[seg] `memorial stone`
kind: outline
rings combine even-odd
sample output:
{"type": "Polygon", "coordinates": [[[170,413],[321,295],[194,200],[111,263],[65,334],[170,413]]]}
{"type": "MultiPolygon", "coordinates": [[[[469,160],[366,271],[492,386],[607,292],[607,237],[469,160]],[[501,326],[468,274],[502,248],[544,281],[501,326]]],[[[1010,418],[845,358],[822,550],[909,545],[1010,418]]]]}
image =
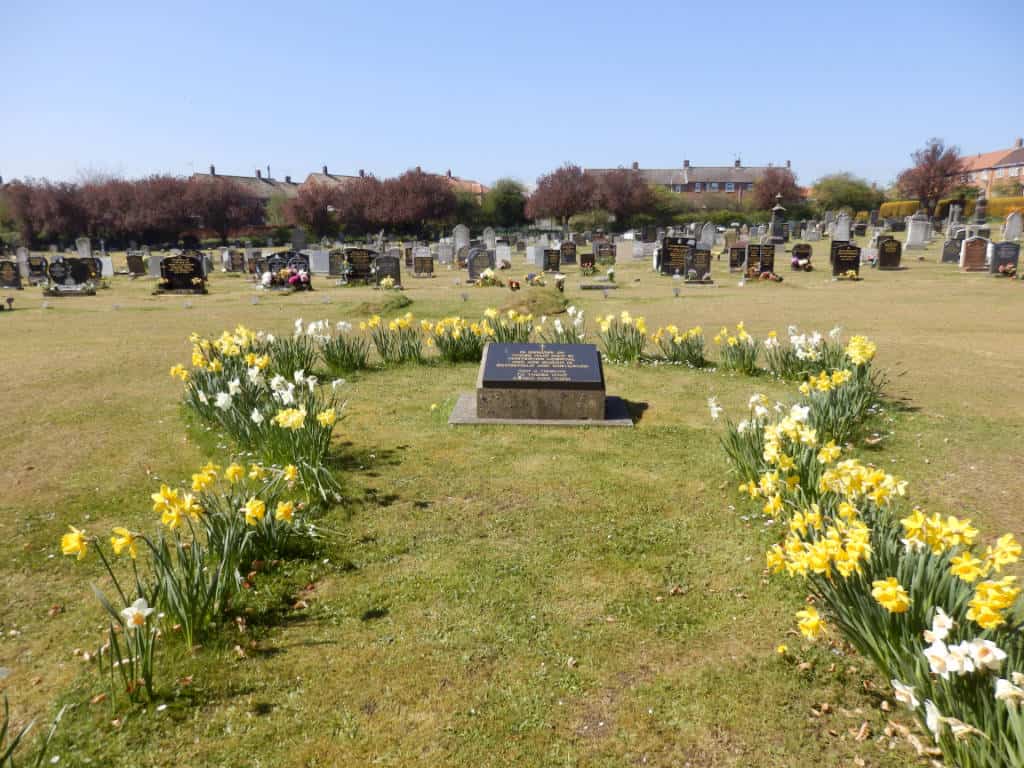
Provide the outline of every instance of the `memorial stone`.
{"type": "Polygon", "coordinates": [[[839,243],[833,252],[832,274],[835,276],[843,275],[849,272],[859,275],[861,259],[861,250],[858,246],[845,243],[839,243]]]}
{"type": "Polygon", "coordinates": [[[986,238],[976,237],[965,239],[961,247],[960,258],[960,270],[968,272],[986,271],[986,266],[987,250],[989,242],[986,238]]]}
{"type": "Polygon", "coordinates": [[[989,266],[990,273],[994,275],[1005,274],[1010,267],[1015,275],[1019,260],[1020,246],[1018,243],[1007,241],[992,244],[992,254],[989,266]]]}
{"type": "Polygon", "coordinates": [[[892,270],[899,269],[901,265],[902,245],[900,241],[893,238],[889,238],[879,243],[878,248],[878,268],[884,270],[892,270]]]}

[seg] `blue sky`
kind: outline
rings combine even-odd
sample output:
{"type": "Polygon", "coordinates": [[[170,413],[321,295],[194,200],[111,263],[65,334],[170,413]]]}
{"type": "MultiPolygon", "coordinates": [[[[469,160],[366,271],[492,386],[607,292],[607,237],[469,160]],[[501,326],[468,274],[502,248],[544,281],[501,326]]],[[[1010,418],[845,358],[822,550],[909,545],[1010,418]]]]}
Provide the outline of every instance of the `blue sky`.
{"type": "Polygon", "coordinates": [[[588,167],[627,165],[635,160],[645,167],[730,164],[738,154],[749,165],[791,161],[801,183],[844,169],[886,184],[908,163],[909,153],[935,135],[972,153],[1007,147],[1024,132],[1024,99],[1020,83],[1022,9],[1019,2],[880,2],[842,3],[621,1],[617,2],[319,2],[60,2],[0,0],[2,99],[0,103],[0,176],[75,179],[93,171],[133,176],[164,172],[186,175],[214,163],[220,173],[252,174],[257,167],[299,179],[327,163],[332,172],[393,175],[413,166],[490,182],[505,175],[526,181],[569,160],[588,167]]]}

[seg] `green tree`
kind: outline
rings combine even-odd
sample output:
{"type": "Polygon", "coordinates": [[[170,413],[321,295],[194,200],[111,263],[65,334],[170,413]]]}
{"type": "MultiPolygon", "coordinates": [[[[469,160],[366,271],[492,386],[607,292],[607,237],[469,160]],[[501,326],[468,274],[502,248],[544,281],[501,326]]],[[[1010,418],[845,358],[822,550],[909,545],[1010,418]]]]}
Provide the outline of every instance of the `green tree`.
{"type": "Polygon", "coordinates": [[[526,191],[522,184],[512,179],[503,178],[496,181],[484,197],[480,212],[483,221],[494,226],[506,228],[517,226],[527,221],[524,212],[527,198],[526,191]]]}
{"type": "Polygon", "coordinates": [[[457,189],[455,193],[456,200],[455,204],[454,223],[461,223],[466,225],[472,227],[478,224],[481,218],[481,205],[476,194],[468,190],[461,189],[457,189]]]}
{"type": "Polygon", "coordinates": [[[847,172],[842,172],[824,176],[815,183],[813,195],[820,207],[825,210],[851,209],[855,212],[868,211],[878,206],[884,198],[883,192],[865,180],[847,172]]]}
{"type": "Polygon", "coordinates": [[[266,224],[273,227],[286,227],[290,224],[288,213],[287,204],[288,198],[283,194],[278,193],[273,195],[268,199],[265,210],[266,224]]]}

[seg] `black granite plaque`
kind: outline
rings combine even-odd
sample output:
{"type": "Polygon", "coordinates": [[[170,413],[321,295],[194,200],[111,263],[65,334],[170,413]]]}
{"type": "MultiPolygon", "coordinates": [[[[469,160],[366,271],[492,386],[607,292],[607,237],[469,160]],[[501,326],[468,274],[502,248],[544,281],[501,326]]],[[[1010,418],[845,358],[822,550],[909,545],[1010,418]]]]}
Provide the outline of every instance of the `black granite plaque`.
{"type": "Polygon", "coordinates": [[[545,249],[543,253],[543,271],[548,272],[559,272],[561,265],[561,251],[558,249],[545,249]]]}
{"type": "Polygon", "coordinates": [[[771,244],[765,244],[761,246],[758,270],[759,274],[770,273],[775,273],[775,245],[771,244]]]}
{"type": "Polygon", "coordinates": [[[1008,267],[1012,267],[1016,270],[1019,261],[1020,245],[1014,242],[1004,241],[1005,242],[994,243],[992,249],[993,253],[990,265],[990,272],[993,274],[1000,274],[1001,268],[1004,272],[1008,267]]]}
{"type": "Polygon", "coordinates": [[[8,260],[0,260],[0,288],[21,290],[23,288],[21,276],[17,265],[14,261],[8,260]]]}
{"type": "Polygon", "coordinates": [[[339,250],[334,250],[329,252],[328,257],[328,270],[330,276],[339,277],[345,275],[345,256],[343,251],[339,250]]]}
{"type": "Polygon", "coordinates": [[[51,263],[48,268],[48,273],[51,283],[69,288],[82,286],[90,281],[90,268],[79,259],[60,259],[51,263]]]}
{"type": "Polygon", "coordinates": [[[902,246],[901,242],[893,238],[891,238],[879,243],[878,248],[878,269],[899,269],[901,264],[902,246]]]}
{"type": "Polygon", "coordinates": [[[580,268],[586,270],[596,268],[596,257],[594,253],[586,253],[580,254],[579,259],[580,268]]]}
{"type": "Polygon", "coordinates": [[[577,262],[577,246],[575,242],[563,242],[561,245],[561,263],[575,265],[577,262]]]}
{"type": "Polygon", "coordinates": [[[833,249],[833,276],[838,276],[846,273],[852,271],[859,275],[861,250],[858,246],[847,244],[843,244],[833,249]]]}
{"type": "Polygon", "coordinates": [[[489,343],[479,384],[484,388],[499,388],[604,390],[605,386],[601,359],[596,346],[588,344],[509,344],[489,343]]]}
{"type": "Polygon", "coordinates": [[[659,271],[662,275],[673,276],[677,274],[681,276],[684,275],[692,248],[686,244],[683,238],[673,237],[665,237],[661,244],[659,267],[659,271]]]}
{"type": "Polygon", "coordinates": [[[729,248],[729,267],[730,271],[744,271],[747,263],[747,251],[746,247],[740,246],[733,246],[729,248]]]}
{"type": "Polygon", "coordinates": [[[400,261],[396,256],[384,254],[376,257],[374,261],[374,265],[376,282],[379,284],[382,279],[389,277],[393,280],[396,285],[401,285],[401,266],[400,261]]]}
{"type": "Polygon", "coordinates": [[[710,249],[696,249],[690,248],[687,253],[686,266],[684,276],[687,281],[696,282],[711,282],[711,253],[710,249]]]}
{"type": "Polygon", "coordinates": [[[414,262],[413,267],[414,275],[418,277],[427,276],[432,276],[433,272],[434,260],[432,256],[414,256],[414,262]]]}
{"type": "Polygon", "coordinates": [[[287,256],[287,267],[294,270],[299,271],[309,272],[309,259],[305,254],[297,253],[289,253],[287,256]]]}
{"type": "Polygon", "coordinates": [[[747,258],[746,262],[748,270],[752,268],[759,271],[760,265],[762,246],[759,244],[749,244],[747,247],[747,258]]]}
{"type": "Polygon", "coordinates": [[[203,293],[205,284],[203,258],[199,253],[184,253],[179,255],[168,256],[161,260],[160,265],[162,281],[161,290],[190,293],[203,293]]]}
{"type": "Polygon", "coordinates": [[[616,256],[616,246],[612,243],[605,241],[595,242],[593,246],[596,261],[600,264],[614,264],[616,256]]]}
{"type": "Polygon", "coordinates": [[[28,279],[30,284],[34,285],[47,281],[47,276],[48,260],[42,256],[28,256],[28,279]]]}
{"type": "Polygon", "coordinates": [[[941,262],[946,263],[959,264],[961,241],[957,239],[953,239],[944,241],[941,257],[941,262]]]}
{"type": "Polygon", "coordinates": [[[352,248],[346,250],[345,254],[348,271],[348,280],[368,282],[371,278],[371,272],[373,259],[377,256],[376,251],[362,248],[352,248]]]}
{"type": "Polygon", "coordinates": [[[129,274],[136,277],[146,275],[146,267],[141,254],[137,252],[131,252],[126,255],[126,261],[129,274]]]}
{"type": "Polygon", "coordinates": [[[835,260],[835,255],[838,249],[850,245],[849,241],[841,240],[832,240],[830,244],[830,263],[834,264],[835,260]]]}

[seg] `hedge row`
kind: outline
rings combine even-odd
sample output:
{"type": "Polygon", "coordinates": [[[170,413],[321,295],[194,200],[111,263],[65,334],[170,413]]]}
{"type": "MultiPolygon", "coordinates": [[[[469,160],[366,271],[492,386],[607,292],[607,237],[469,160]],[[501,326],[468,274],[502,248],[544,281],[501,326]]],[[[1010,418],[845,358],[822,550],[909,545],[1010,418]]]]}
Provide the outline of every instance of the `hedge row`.
{"type": "MultiPolygon", "coordinates": [[[[1003,218],[1015,210],[1024,211],[1024,196],[1016,197],[995,197],[989,199],[987,213],[989,218],[1003,218]]],[[[918,201],[904,201],[885,202],[879,208],[881,218],[902,218],[915,214],[920,207],[918,201]]],[[[957,198],[949,198],[938,201],[935,211],[935,216],[943,219],[947,215],[950,204],[957,202],[957,198]]],[[[975,202],[972,198],[965,201],[962,219],[973,215],[975,208],[975,202]]]]}

